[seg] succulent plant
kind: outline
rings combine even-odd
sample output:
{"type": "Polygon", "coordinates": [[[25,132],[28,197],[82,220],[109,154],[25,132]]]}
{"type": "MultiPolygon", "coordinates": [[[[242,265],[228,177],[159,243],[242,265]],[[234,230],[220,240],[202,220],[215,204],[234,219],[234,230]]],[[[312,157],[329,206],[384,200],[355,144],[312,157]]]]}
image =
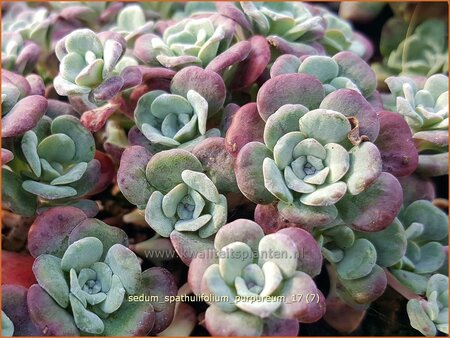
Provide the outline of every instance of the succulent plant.
{"type": "Polygon", "coordinates": [[[12,210],[27,215],[33,215],[36,205],[36,197],[51,201],[77,198],[87,193],[92,189],[100,175],[100,163],[94,159],[95,151],[95,145],[93,137],[81,124],[79,120],[72,116],[64,115],[52,120],[46,116],[41,119],[35,128],[26,132],[16,143],[13,148],[16,154],[21,154],[8,163],[9,169],[3,167],[2,171],[4,176],[2,189],[4,200],[12,210]]]}
{"type": "Polygon", "coordinates": [[[134,52],[137,58],[149,65],[161,65],[165,67],[179,69],[188,66],[194,66],[206,67],[215,56],[228,47],[229,43],[226,38],[226,28],[221,25],[216,25],[210,18],[187,18],[166,28],[161,38],[153,34],[144,35],[137,39],[134,52]]]}
{"type": "Polygon", "coordinates": [[[239,20],[237,15],[233,16],[243,27],[265,36],[271,45],[275,47],[281,54],[293,54],[297,56],[323,54],[333,55],[340,51],[347,50],[353,51],[365,59],[369,59],[372,53],[370,43],[361,36],[353,32],[351,25],[325,9],[311,6],[302,3],[288,2],[281,4],[276,4],[268,2],[240,2],[240,7],[246,16],[246,21],[239,20]]]}
{"type": "Polygon", "coordinates": [[[41,50],[37,44],[31,41],[25,41],[19,33],[11,32],[6,32],[2,34],[2,68],[17,72],[21,74],[25,74],[31,72],[35,66],[39,58],[41,50]]]}
{"type": "Polygon", "coordinates": [[[14,330],[14,325],[8,316],[2,311],[2,336],[13,336],[14,330]]]}
{"type": "Polygon", "coordinates": [[[150,293],[158,299],[168,289],[167,295],[176,295],[176,287],[172,276],[164,269],[154,268],[141,272],[141,267],[137,256],[127,248],[127,236],[122,230],[110,227],[99,220],[86,218],[79,210],[71,207],[63,207],[50,210],[39,216],[33,225],[29,237],[32,253],[36,258],[32,268],[38,283],[30,287],[28,294],[28,302],[32,319],[39,328],[46,327],[54,336],[62,333],[108,335],[116,334],[131,335],[157,333],[167,327],[173,315],[174,304],[156,305],[159,301],[152,298],[152,302],[135,304],[130,296],[150,293]],[[53,226],[59,226],[60,230],[55,234],[57,238],[53,243],[39,243],[40,239],[51,231],[53,226]],[[154,312],[161,311],[159,315],[154,312]]]}
{"type": "MultiPolygon", "coordinates": [[[[413,138],[420,153],[418,170],[422,175],[431,176],[438,176],[447,174],[448,170],[448,77],[442,74],[438,74],[429,77],[422,85],[417,84],[412,78],[404,77],[391,77],[386,80],[392,95],[388,100],[394,100],[392,109],[402,115],[410,127],[413,133],[413,138]]],[[[387,105],[389,108],[389,101],[387,105]]]]}
{"type": "Polygon", "coordinates": [[[140,5],[136,4],[134,5],[129,5],[125,7],[121,10],[117,16],[117,25],[113,27],[113,31],[120,33],[124,37],[128,44],[133,43],[139,36],[149,32],[153,29],[154,25],[154,21],[147,21],[146,18],[145,13],[140,5]]]}
{"type": "Polygon", "coordinates": [[[170,93],[159,90],[150,91],[139,98],[134,115],[137,126],[142,133],[151,143],[153,151],[182,147],[192,147],[201,140],[211,136],[220,136],[220,131],[216,129],[207,130],[207,121],[209,117],[217,113],[222,106],[225,99],[225,86],[220,76],[214,72],[201,69],[197,67],[187,67],[175,75],[171,84],[170,93]]]}
{"type": "Polygon", "coordinates": [[[248,142],[238,153],[235,167],[238,186],[243,194],[257,204],[267,204],[277,201],[278,212],[288,221],[306,226],[322,226],[338,221],[339,217],[357,229],[365,231],[375,231],[385,227],[392,222],[401,205],[401,187],[393,176],[382,172],[382,160],[378,148],[371,142],[377,138],[379,130],[379,121],[369,103],[359,94],[353,90],[339,89],[324,98],[324,90],[321,82],[310,75],[302,74],[287,74],[278,76],[266,82],[259,91],[257,99],[258,112],[266,123],[264,129],[264,144],[260,142],[248,142]],[[383,216],[374,218],[374,214],[370,215],[373,208],[381,208],[383,216]],[[387,202],[390,208],[384,207],[387,202]]]}
{"type": "Polygon", "coordinates": [[[139,84],[141,80],[139,72],[136,67],[129,68],[137,65],[137,61],[129,57],[123,57],[126,50],[126,41],[120,34],[112,32],[105,32],[97,34],[88,29],[77,29],[59,41],[55,49],[56,55],[60,63],[60,73],[54,80],[54,85],[58,94],[64,96],[87,96],[91,102],[100,103],[110,99],[122,90],[139,84]]]}
{"type": "Polygon", "coordinates": [[[447,244],[448,236],[447,215],[430,202],[423,200],[419,200],[412,203],[403,210],[399,215],[399,219],[403,225],[407,242],[407,248],[405,254],[401,259],[390,266],[390,270],[397,279],[417,294],[421,295],[426,292],[428,279],[432,274],[437,272],[444,266],[446,258],[446,253],[443,246],[447,244]]]}
{"type": "Polygon", "coordinates": [[[360,93],[366,98],[370,97],[374,92],[377,84],[375,75],[368,64],[355,54],[351,52],[340,52],[332,57],[315,55],[299,58],[293,55],[283,55],[276,59],[271,68],[270,73],[272,78],[279,75],[295,73],[308,74],[314,76],[321,81],[324,86],[325,93],[328,94],[338,89],[344,88],[354,90],[360,93]]]}
{"type": "Polygon", "coordinates": [[[24,2],[19,2],[12,5],[2,19],[2,32],[12,32],[19,33],[24,40],[31,40],[41,46],[47,46],[49,42],[48,39],[48,32],[53,21],[54,15],[51,15],[47,9],[43,7],[31,8],[24,2]]]}
{"type": "Polygon", "coordinates": [[[205,324],[211,335],[295,335],[298,331],[298,321],[308,323],[319,320],[325,312],[323,294],[317,288],[312,278],[320,272],[322,263],[320,250],[312,236],[306,231],[296,228],[285,229],[273,234],[265,235],[259,225],[249,220],[239,219],[226,225],[219,230],[215,238],[214,247],[216,251],[201,253],[191,262],[188,281],[195,294],[210,298],[206,300],[210,305],[205,314],[205,324]]]}
{"type": "Polygon", "coordinates": [[[377,63],[373,65],[375,71],[381,84],[387,77],[400,75],[409,76],[429,76],[439,73],[446,73],[448,70],[448,62],[447,58],[448,50],[448,44],[445,38],[445,32],[447,32],[447,24],[443,20],[433,19],[427,20],[421,23],[412,30],[409,23],[399,18],[391,18],[385,25],[381,35],[380,50],[384,58],[382,63],[377,63]]]}
{"type": "Polygon", "coordinates": [[[448,335],[448,277],[441,274],[435,274],[428,280],[426,294],[426,299],[412,299],[408,301],[407,308],[408,315],[410,319],[411,326],[426,336],[435,336],[438,330],[439,331],[448,335]]]}
{"type": "MultiPolygon", "coordinates": [[[[386,263],[386,258],[396,261],[403,255],[406,247],[404,236],[400,236],[400,242],[396,237],[387,239],[386,247],[390,247],[390,245],[395,245],[388,254],[382,252],[378,253],[377,249],[371,241],[372,237],[377,238],[378,232],[369,233],[366,239],[364,233],[353,231],[347,226],[342,224],[323,230],[316,230],[316,236],[322,248],[322,253],[327,260],[331,265],[329,272],[335,275],[336,283],[340,286],[336,288],[336,293],[339,298],[348,304],[368,304],[376,299],[384,293],[387,283],[386,275],[382,268],[386,263]]],[[[395,222],[384,231],[390,234],[396,234],[398,225],[395,222]]]]}

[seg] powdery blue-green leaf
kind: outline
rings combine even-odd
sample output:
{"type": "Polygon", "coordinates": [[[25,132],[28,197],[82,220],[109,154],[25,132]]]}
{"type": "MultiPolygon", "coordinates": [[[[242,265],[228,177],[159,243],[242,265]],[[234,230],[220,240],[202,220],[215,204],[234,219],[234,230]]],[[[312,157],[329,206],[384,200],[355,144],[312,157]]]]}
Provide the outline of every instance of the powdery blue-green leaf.
{"type": "Polygon", "coordinates": [[[298,69],[298,73],[304,73],[312,75],[319,79],[323,84],[333,79],[338,76],[339,70],[338,64],[331,58],[324,56],[311,56],[302,61],[298,69]]]}
{"type": "Polygon", "coordinates": [[[33,216],[35,213],[37,205],[37,199],[35,195],[27,191],[22,188],[22,179],[14,173],[6,168],[2,168],[2,200],[3,206],[9,209],[18,214],[26,216],[33,216]]]}
{"type": "Polygon", "coordinates": [[[65,39],[65,47],[68,52],[74,52],[83,55],[87,52],[90,51],[94,53],[96,57],[101,57],[103,50],[102,43],[94,32],[88,29],[80,29],[82,30],[77,30],[68,35],[65,39]]]}
{"type": "Polygon", "coordinates": [[[200,238],[207,238],[211,236],[217,232],[227,221],[228,211],[227,213],[228,207],[227,198],[223,195],[219,195],[219,203],[211,203],[206,206],[206,212],[212,216],[209,222],[205,225],[199,230],[198,234],[200,238]]]}
{"type": "Polygon", "coordinates": [[[113,313],[119,309],[123,302],[126,291],[121,281],[121,279],[117,274],[113,274],[111,280],[111,284],[110,289],[107,294],[106,298],[99,306],[102,311],[108,314],[113,313]]]}
{"type": "Polygon", "coordinates": [[[69,303],[69,288],[61,266],[61,259],[51,255],[44,254],[39,256],[35,261],[33,265],[33,271],[39,284],[61,307],[66,308],[69,303]]]}
{"type": "Polygon", "coordinates": [[[86,171],[88,164],[85,162],[80,162],[71,168],[65,174],[58,177],[51,181],[52,186],[53,185],[62,185],[72,183],[79,180],[83,175],[86,171]]]}
{"type": "Polygon", "coordinates": [[[260,336],[263,330],[263,320],[258,317],[241,311],[229,312],[224,311],[214,304],[209,306],[205,314],[205,323],[209,332],[214,335],[229,336],[237,335],[260,336]]]}
{"type": "Polygon", "coordinates": [[[97,315],[90,311],[86,309],[80,301],[76,297],[71,294],[70,297],[70,301],[73,315],[76,326],[82,331],[87,333],[96,334],[101,334],[104,330],[104,326],[103,322],[97,315]]]}
{"type": "Polygon", "coordinates": [[[375,232],[357,232],[357,236],[368,239],[375,247],[377,252],[377,264],[386,267],[392,266],[402,258],[406,252],[407,241],[404,228],[401,222],[396,218],[393,223],[383,230],[375,232]]]}
{"type": "Polygon", "coordinates": [[[325,184],[320,186],[314,191],[310,193],[304,194],[300,197],[300,201],[304,204],[311,206],[328,206],[333,205],[337,202],[344,196],[347,191],[347,187],[346,183],[342,182],[335,182],[337,183],[325,184]]]}
{"type": "Polygon", "coordinates": [[[147,206],[145,210],[145,218],[148,224],[159,234],[164,237],[169,237],[171,232],[174,230],[174,225],[175,219],[167,217],[164,213],[162,208],[163,204],[163,199],[164,197],[162,193],[156,190],[150,197],[148,201],[147,206]]]}
{"type": "Polygon", "coordinates": [[[292,240],[287,235],[280,233],[265,235],[261,240],[258,247],[258,265],[262,266],[267,262],[272,262],[276,264],[281,271],[284,278],[291,278],[296,271],[298,254],[297,248],[292,240]]]}
{"type": "Polygon", "coordinates": [[[327,177],[327,183],[333,183],[339,181],[347,172],[350,166],[350,157],[346,149],[340,145],[336,143],[329,143],[324,146],[326,153],[326,157],[324,161],[324,165],[330,169],[329,173],[327,177]]]}
{"type": "Polygon", "coordinates": [[[233,288],[227,285],[222,276],[220,272],[219,264],[214,264],[209,266],[204,273],[202,281],[202,292],[205,294],[212,294],[218,296],[223,296],[228,299],[222,301],[214,302],[213,306],[218,306],[221,310],[229,313],[235,311],[237,308],[234,303],[235,298],[236,294],[233,288]]]}
{"type": "Polygon", "coordinates": [[[198,230],[202,227],[209,222],[212,217],[211,215],[207,214],[201,216],[194,219],[186,220],[180,220],[176,222],[174,226],[175,230],[180,231],[189,231],[193,232],[198,230]]]}
{"type": "Polygon", "coordinates": [[[366,276],[371,273],[372,270],[376,263],[377,257],[377,252],[372,243],[365,239],[357,239],[352,247],[349,248],[344,251],[344,258],[336,266],[336,270],[340,278],[350,280],[358,279],[366,276]]]}
{"type": "Polygon", "coordinates": [[[219,194],[216,187],[212,181],[203,173],[190,170],[184,170],[181,174],[183,181],[191,188],[197,191],[201,194],[208,200],[214,203],[219,203],[219,194]]]}
{"type": "Polygon", "coordinates": [[[354,195],[356,195],[360,193],[370,186],[375,179],[377,179],[381,172],[382,168],[382,164],[380,152],[374,144],[369,142],[364,142],[359,145],[354,147],[349,151],[350,157],[350,167],[345,179],[347,183],[349,192],[354,195]]]}
{"type": "Polygon", "coordinates": [[[28,131],[22,136],[21,147],[22,151],[25,157],[33,172],[37,177],[41,177],[41,166],[37,149],[38,144],[38,140],[36,134],[32,131],[28,131]]]}
{"type": "Polygon", "coordinates": [[[309,206],[302,203],[296,202],[290,204],[279,202],[277,206],[279,212],[282,217],[290,222],[298,224],[302,226],[323,226],[329,224],[335,220],[338,215],[338,211],[334,205],[324,206],[309,206]]]}
{"type": "Polygon", "coordinates": [[[111,247],[108,252],[105,259],[105,263],[110,267],[113,273],[119,277],[121,282],[123,286],[129,294],[135,294],[140,286],[140,282],[141,269],[139,261],[136,255],[130,250],[124,246],[119,244],[116,244],[111,247]]]}
{"type": "Polygon", "coordinates": [[[183,170],[189,170],[197,172],[202,172],[202,166],[199,160],[192,154],[185,150],[177,149],[163,151],[154,155],[148,163],[146,170],[146,176],[149,181],[156,189],[165,193],[167,192],[179,183],[183,183],[182,174],[183,170]]]}
{"type": "Polygon", "coordinates": [[[422,301],[415,299],[410,299],[407,304],[407,311],[411,326],[422,333],[423,335],[428,336],[435,336],[437,333],[436,327],[432,320],[428,316],[422,304],[422,301]]]}
{"type": "Polygon", "coordinates": [[[26,191],[39,196],[46,199],[51,200],[59,199],[64,198],[75,196],[77,195],[77,191],[70,187],[64,186],[62,187],[58,186],[54,186],[38,182],[27,180],[22,183],[22,188],[26,191]]]}
{"type": "Polygon", "coordinates": [[[293,151],[296,146],[299,142],[304,140],[305,138],[304,134],[297,132],[290,132],[280,138],[276,144],[273,151],[274,153],[274,160],[279,169],[282,170],[293,161],[293,151]]]}
{"type": "Polygon", "coordinates": [[[351,129],[350,121],[342,114],[334,111],[322,109],[317,109],[307,113],[302,117],[300,119],[300,131],[304,133],[309,137],[316,139],[323,145],[330,143],[340,143],[346,140],[347,136],[351,129]]]}
{"type": "Polygon", "coordinates": [[[263,168],[264,184],[265,188],[277,198],[289,204],[293,202],[293,198],[292,194],[286,185],[282,174],[278,168],[275,162],[270,157],[266,157],[263,162],[263,168]]]}
{"type": "Polygon", "coordinates": [[[276,144],[281,137],[291,132],[298,131],[298,124],[299,120],[304,114],[308,112],[308,108],[300,104],[286,104],[281,107],[268,118],[265,124],[263,138],[264,136],[264,142],[269,149],[273,150],[276,144]]]}
{"type": "Polygon", "coordinates": [[[222,248],[219,254],[219,267],[220,273],[225,282],[231,286],[234,286],[235,278],[241,275],[242,271],[245,267],[253,262],[253,253],[251,248],[246,244],[242,242],[235,242],[229,244],[222,248]]]}
{"type": "Polygon", "coordinates": [[[89,267],[96,262],[98,262],[103,253],[103,245],[101,241],[97,238],[93,237],[87,237],[79,240],[71,244],[67,249],[62,258],[61,263],[61,268],[65,271],[70,271],[73,267],[77,272],[84,268],[89,267]]]}

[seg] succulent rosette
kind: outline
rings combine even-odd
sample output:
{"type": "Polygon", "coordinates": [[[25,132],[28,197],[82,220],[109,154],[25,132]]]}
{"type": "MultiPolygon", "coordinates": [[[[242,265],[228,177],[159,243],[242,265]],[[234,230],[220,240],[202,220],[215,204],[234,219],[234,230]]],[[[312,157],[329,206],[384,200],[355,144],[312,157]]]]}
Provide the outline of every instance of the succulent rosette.
{"type": "Polygon", "coordinates": [[[400,18],[391,18],[385,25],[381,34],[380,49],[381,53],[384,58],[382,62],[373,64],[373,67],[379,79],[380,86],[387,77],[400,75],[409,76],[430,76],[434,74],[448,72],[448,43],[445,37],[448,29],[447,24],[444,20],[432,19],[422,22],[411,31],[410,23],[400,18]]]}
{"type": "Polygon", "coordinates": [[[78,119],[72,116],[64,115],[52,120],[44,115],[35,128],[24,133],[22,137],[13,143],[13,152],[18,155],[12,161],[8,162],[8,168],[3,168],[3,180],[2,191],[5,203],[13,210],[19,213],[31,216],[36,208],[36,196],[40,199],[55,202],[77,198],[89,192],[95,185],[100,175],[100,163],[94,159],[95,151],[95,143],[92,134],[84,128],[78,119]]]}
{"type": "Polygon", "coordinates": [[[426,336],[435,336],[439,331],[448,335],[448,276],[440,274],[434,274],[429,280],[427,284],[426,299],[412,299],[408,301],[407,308],[408,315],[410,319],[411,326],[426,336]]]}
{"type": "Polygon", "coordinates": [[[154,21],[147,21],[144,11],[140,5],[136,4],[137,5],[129,5],[125,7],[118,13],[117,17],[116,26],[113,27],[112,30],[118,32],[124,37],[128,44],[133,44],[134,42],[139,36],[149,32],[153,29],[154,25],[154,21]]]}
{"type": "Polygon", "coordinates": [[[110,99],[122,90],[132,87],[140,83],[141,79],[140,73],[136,67],[128,67],[137,65],[137,61],[129,57],[123,57],[126,50],[126,41],[120,34],[112,32],[105,32],[97,34],[88,29],[77,29],[59,41],[55,49],[56,55],[60,63],[60,73],[54,80],[55,89],[60,96],[88,96],[89,101],[99,104],[110,99]]]}
{"type": "Polygon", "coordinates": [[[258,112],[265,122],[263,138],[264,143],[253,141],[243,146],[238,153],[235,167],[238,186],[243,194],[255,203],[266,204],[277,202],[278,211],[287,221],[308,226],[324,226],[340,219],[356,228],[365,231],[376,231],[390,224],[401,206],[402,196],[400,184],[392,175],[382,172],[382,160],[380,152],[374,143],[379,133],[379,121],[375,111],[365,99],[354,90],[340,89],[326,96],[321,82],[310,75],[302,74],[288,74],[278,76],[266,82],[258,92],[257,103],[258,112]],[[370,211],[379,208],[383,216],[377,217],[370,211]]]}
{"type": "Polygon", "coordinates": [[[403,210],[399,215],[399,219],[405,230],[405,236],[407,240],[407,248],[403,257],[393,264],[389,265],[391,272],[399,281],[407,286],[417,294],[422,295],[426,292],[428,279],[430,278],[431,274],[439,272],[441,268],[445,268],[446,260],[446,252],[445,247],[448,242],[448,223],[446,214],[430,202],[425,200],[419,200],[412,203],[403,210]]]}
{"type": "Polygon", "coordinates": [[[226,27],[222,25],[216,26],[210,18],[187,18],[166,28],[161,38],[153,34],[144,35],[137,39],[135,46],[134,53],[136,57],[146,64],[178,69],[188,66],[197,65],[195,66],[206,67],[213,58],[229,46],[230,40],[226,31],[226,27]]]}
{"type": "Polygon", "coordinates": [[[8,8],[7,12],[2,19],[2,32],[12,32],[19,33],[24,40],[32,40],[40,46],[48,46],[48,35],[50,27],[53,21],[54,15],[51,15],[45,7],[31,8],[25,3],[20,2],[12,5],[8,8]]]}
{"type": "Polygon", "coordinates": [[[217,171],[214,181],[203,173],[204,169],[201,162],[188,151],[179,149],[163,151],[152,156],[145,148],[138,146],[132,146],[124,151],[118,173],[118,181],[119,187],[126,198],[144,212],[146,221],[155,232],[164,237],[170,237],[175,248],[183,260],[187,263],[193,258],[188,256],[190,251],[194,252],[204,245],[211,246],[211,238],[227,221],[227,200],[224,195],[220,194],[215,184],[225,176],[217,171]]]}
{"type": "Polygon", "coordinates": [[[315,55],[299,58],[293,55],[285,54],[276,59],[271,68],[270,73],[272,78],[279,75],[292,73],[309,74],[315,77],[321,81],[324,87],[325,94],[328,94],[338,89],[352,89],[362,94],[365,98],[369,98],[375,91],[377,83],[375,74],[367,63],[357,55],[351,52],[340,52],[332,57],[315,55]]]}
{"type": "Polygon", "coordinates": [[[19,33],[11,32],[6,32],[2,34],[2,68],[17,72],[17,73],[24,74],[31,72],[34,68],[39,58],[40,52],[40,47],[35,43],[31,41],[25,41],[19,33]]]}
{"type": "Polygon", "coordinates": [[[170,92],[159,90],[151,91],[141,96],[137,104],[134,114],[137,127],[150,142],[152,146],[152,151],[156,151],[180,147],[191,148],[200,141],[211,136],[220,136],[220,131],[215,128],[207,130],[207,120],[222,108],[225,98],[225,86],[221,77],[214,72],[205,70],[198,67],[187,67],[175,75],[170,86],[170,92]]]}
{"type": "Polygon", "coordinates": [[[125,335],[137,335],[156,334],[169,325],[174,312],[174,304],[158,305],[159,301],[133,303],[128,296],[147,293],[160,297],[176,294],[175,280],[169,272],[161,268],[153,268],[142,272],[138,257],[126,247],[128,243],[126,234],[118,228],[113,228],[98,220],[88,218],[78,209],[70,207],[60,207],[45,212],[36,219],[30,231],[29,238],[30,251],[36,258],[32,268],[38,283],[31,286],[27,295],[31,318],[40,329],[44,329],[53,335],[77,335],[81,334],[110,335],[118,334],[125,335]],[[56,238],[51,243],[40,240],[49,234],[50,230],[56,238]]]}
{"type": "Polygon", "coordinates": [[[322,260],[319,247],[312,236],[302,229],[292,228],[282,230],[274,234],[266,235],[258,224],[249,220],[239,219],[226,225],[219,230],[214,241],[214,251],[200,253],[191,263],[188,280],[193,292],[204,297],[210,297],[210,305],[205,314],[205,324],[211,335],[295,335],[298,331],[298,322],[310,323],[319,320],[325,312],[323,295],[317,288],[312,278],[321,271],[322,260]],[[303,299],[294,298],[301,294],[303,299]]]}
{"type": "Polygon", "coordinates": [[[392,95],[389,100],[395,99],[393,110],[401,114],[409,125],[413,133],[413,139],[420,153],[418,170],[420,174],[427,176],[435,176],[446,175],[448,171],[448,77],[442,74],[437,74],[429,77],[422,85],[417,84],[412,78],[404,77],[391,77],[386,80],[392,95]]]}
{"type": "Polygon", "coordinates": [[[344,50],[349,50],[354,52],[365,59],[369,59],[372,54],[372,45],[361,35],[354,33],[350,24],[323,8],[315,7],[301,3],[289,2],[278,4],[267,2],[240,2],[238,8],[245,14],[244,18],[229,11],[222,11],[223,15],[231,17],[245,29],[266,36],[269,43],[281,54],[292,54],[298,56],[324,54],[332,55],[344,50]]]}

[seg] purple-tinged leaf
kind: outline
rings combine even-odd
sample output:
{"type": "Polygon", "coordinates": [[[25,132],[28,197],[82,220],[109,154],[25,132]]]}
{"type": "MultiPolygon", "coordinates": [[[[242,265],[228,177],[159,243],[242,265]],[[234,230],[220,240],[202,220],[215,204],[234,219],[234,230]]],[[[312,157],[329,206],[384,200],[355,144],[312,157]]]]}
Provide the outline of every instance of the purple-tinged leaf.
{"type": "Polygon", "coordinates": [[[247,58],[251,50],[251,43],[247,41],[240,41],[232,46],[228,49],[222,53],[216,56],[208,65],[205,69],[215,72],[219,74],[222,74],[224,70],[233,65],[243,61],[247,58]]]}
{"type": "Polygon", "coordinates": [[[27,288],[16,285],[2,285],[2,309],[9,318],[10,318],[14,325],[14,336],[39,336],[41,333],[31,320],[27,306],[27,288]]]}
{"type": "Polygon", "coordinates": [[[139,209],[144,209],[153,190],[147,180],[145,172],[147,164],[152,156],[151,152],[140,146],[132,146],[123,152],[117,175],[117,179],[118,185],[121,191],[130,203],[137,205],[139,209]]]}
{"type": "Polygon", "coordinates": [[[107,120],[117,109],[119,105],[115,104],[108,103],[104,105],[104,106],[90,110],[84,112],[81,117],[80,120],[84,127],[85,127],[92,132],[96,132],[100,130],[105,124],[107,120]]]}
{"type": "Polygon", "coordinates": [[[8,113],[7,115],[2,118],[2,137],[9,137],[18,136],[35,127],[38,122],[47,110],[48,105],[47,101],[44,97],[37,95],[33,95],[24,98],[18,102],[16,104],[8,113]]]}
{"type": "Polygon", "coordinates": [[[380,124],[380,132],[375,143],[380,151],[381,157],[383,162],[382,165],[383,171],[388,172],[396,176],[406,176],[410,175],[416,170],[418,163],[418,155],[417,150],[412,139],[412,135],[409,127],[403,117],[398,114],[386,111],[382,111],[378,113],[380,124]]]}
{"type": "Polygon", "coordinates": [[[33,256],[37,257],[42,254],[51,254],[58,257],[62,257],[69,244],[68,240],[70,232],[79,224],[88,217],[79,209],[72,207],[55,207],[44,212],[36,218],[29,231],[28,236],[28,249],[33,256]]]}
{"type": "Polygon", "coordinates": [[[95,100],[101,101],[105,101],[110,99],[114,97],[122,88],[124,84],[122,77],[118,76],[114,76],[107,79],[94,89],[93,93],[92,93],[95,100]]]}
{"type": "Polygon", "coordinates": [[[324,97],[324,90],[321,82],[311,75],[303,74],[288,74],[284,75],[281,75],[267,81],[260,89],[257,96],[257,104],[258,112],[265,121],[282,106],[288,104],[301,104],[310,110],[318,108],[324,97]]]}
{"type": "Polygon", "coordinates": [[[347,195],[337,203],[338,210],[341,217],[345,222],[358,231],[366,231],[370,232],[383,230],[393,222],[401,207],[403,200],[403,195],[401,186],[397,179],[391,174],[382,172],[369,188],[357,195],[347,195]]]}
{"type": "Polygon", "coordinates": [[[80,332],[76,326],[72,315],[56,303],[38,284],[34,284],[29,288],[27,296],[27,303],[30,316],[32,320],[40,331],[40,335],[67,336],[79,336],[80,332]]]}
{"type": "Polygon", "coordinates": [[[263,142],[263,136],[265,123],[259,114],[257,108],[256,103],[251,102],[238,109],[234,114],[225,137],[225,145],[227,150],[233,157],[237,157],[240,150],[248,143],[254,141],[263,142]]]}
{"type": "Polygon", "coordinates": [[[45,96],[45,85],[43,79],[39,76],[35,74],[31,74],[26,77],[26,80],[29,82],[31,90],[29,94],[34,95],[45,96]]]}

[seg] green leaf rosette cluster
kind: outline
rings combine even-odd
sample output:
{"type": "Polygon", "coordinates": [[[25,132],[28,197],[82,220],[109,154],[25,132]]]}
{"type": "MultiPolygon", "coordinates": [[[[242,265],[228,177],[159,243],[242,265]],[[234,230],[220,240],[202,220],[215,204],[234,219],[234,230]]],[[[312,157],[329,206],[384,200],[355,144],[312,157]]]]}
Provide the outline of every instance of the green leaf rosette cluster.
{"type": "Polygon", "coordinates": [[[426,293],[426,299],[412,299],[407,302],[407,312],[410,319],[411,326],[426,336],[435,336],[439,331],[448,335],[448,276],[440,274],[435,274],[428,281],[426,293]]]}
{"type": "Polygon", "coordinates": [[[175,148],[191,149],[198,143],[206,138],[214,136],[221,136],[218,128],[207,129],[208,119],[221,109],[225,100],[225,86],[221,77],[216,73],[196,67],[187,67],[175,75],[171,84],[170,92],[159,90],[153,90],[141,96],[134,112],[134,116],[137,127],[150,142],[151,150],[155,152],[175,148]]]}
{"type": "Polygon", "coordinates": [[[102,318],[106,318],[120,308],[126,296],[135,294],[139,290],[141,273],[141,268],[138,260],[134,253],[124,246],[120,244],[113,245],[105,252],[102,242],[97,237],[85,237],[70,244],[61,258],[50,255],[40,255],[32,266],[39,284],[62,308],[70,307],[77,328],[82,332],[90,334],[102,334],[105,328],[102,318]]]}
{"type": "Polygon", "coordinates": [[[3,168],[3,182],[2,191],[4,198],[13,209],[22,214],[33,215],[36,207],[36,197],[57,203],[64,200],[77,198],[89,192],[94,186],[100,174],[100,163],[94,159],[95,151],[95,143],[92,134],[82,126],[79,120],[73,116],[63,115],[52,120],[45,116],[40,120],[36,127],[28,131],[14,142],[13,150],[16,155],[14,159],[8,163],[8,168],[3,168]]]}
{"type": "Polygon", "coordinates": [[[319,248],[311,235],[304,230],[296,228],[285,229],[273,234],[265,235],[259,225],[249,220],[239,219],[222,227],[216,235],[214,245],[216,256],[208,252],[195,258],[191,263],[189,273],[189,282],[194,293],[212,297],[209,301],[210,305],[205,314],[205,323],[210,333],[226,335],[234,334],[243,335],[265,335],[269,332],[287,335],[298,332],[298,321],[308,323],[319,320],[325,312],[323,294],[318,290],[312,278],[320,272],[322,262],[319,248]]]}
{"type": "Polygon", "coordinates": [[[440,272],[446,269],[447,256],[446,251],[444,246],[448,244],[448,222],[446,214],[430,202],[425,200],[419,200],[412,203],[403,210],[398,216],[405,230],[405,236],[407,240],[407,249],[404,256],[397,262],[390,267],[391,271],[396,278],[412,290],[417,294],[421,295],[426,292],[428,280],[432,274],[440,272]]]}
{"type": "Polygon", "coordinates": [[[65,96],[82,95],[87,95],[91,94],[93,100],[103,100],[108,99],[113,96],[126,85],[126,79],[121,76],[124,69],[128,66],[134,66],[138,63],[132,58],[123,56],[126,50],[126,41],[120,34],[111,32],[105,32],[97,34],[89,29],[79,29],[74,31],[59,41],[55,48],[55,52],[60,64],[59,68],[60,74],[54,78],[54,83],[55,89],[59,95],[65,96]]]}
{"type": "Polygon", "coordinates": [[[367,63],[357,55],[351,52],[340,52],[332,57],[315,55],[299,58],[293,55],[288,54],[278,57],[273,64],[270,70],[271,78],[284,74],[293,74],[298,73],[311,75],[317,78],[323,84],[325,93],[328,94],[338,89],[351,89],[368,98],[375,92],[377,83],[375,74],[367,63]]]}
{"type": "Polygon", "coordinates": [[[438,176],[447,174],[448,170],[448,77],[442,74],[438,74],[429,77],[423,84],[416,83],[412,78],[406,77],[391,77],[386,80],[392,95],[387,100],[386,105],[402,115],[410,127],[413,133],[413,138],[420,153],[418,171],[422,174],[428,176],[438,176]],[[395,101],[391,103],[392,98],[395,101]]]}
{"type": "Polygon", "coordinates": [[[161,38],[153,34],[144,35],[137,40],[134,51],[137,58],[149,65],[161,65],[165,67],[179,69],[188,66],[194,66],[206,67],[219,53],[227,48],[230,42],[225,26],[221,25],[216,25],[210,18],[187,18],[166,28],[161,38]]]}

